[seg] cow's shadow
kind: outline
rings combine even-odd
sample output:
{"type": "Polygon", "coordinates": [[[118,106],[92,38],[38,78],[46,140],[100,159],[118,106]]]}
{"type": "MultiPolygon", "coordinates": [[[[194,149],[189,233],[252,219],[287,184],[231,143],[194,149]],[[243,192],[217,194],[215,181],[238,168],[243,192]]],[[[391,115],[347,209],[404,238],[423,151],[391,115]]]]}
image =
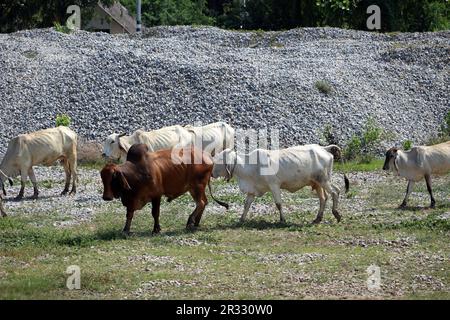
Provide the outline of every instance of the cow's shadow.
{"type": "Polygon", "coordinates": [[[237,229],[252,230],[263,230],[278,229],[282,229],[293,230],[291,229],[300,230],[313,224],[305,222],[304,223],[278,222],[269,221],[261,220],[252,220],[250,219],[243,222],[237,221],[225,224],[219,224],[208,228],[206,227],[201,227],[198,229],[202,231],[213,230],[226,230],[228,229],[233,230],[237,229]]]}
{"type": "Polygon", "coordinates": [[[15,202],[13,203],[28,202],[35,201],[52,199],[61,197],[61,195],[47,195],[43,196],[39,196],[38,198],[32,198],[31,196],[27,196],[20,199],[16,199],[15,197],[10,197],[2,199],[6,202],[15,202]]]}
{"type": "Polygon", "coordinates": [[[396,209],[400,211],[411,211],[415,212],[420,211],[429,211],[442,209],[446,209],[450,208],[450,203],[441,203],[436,205],[434,206],[436,207],[432,208],[429,206],[413,206],[397,207],[396,209]]]}

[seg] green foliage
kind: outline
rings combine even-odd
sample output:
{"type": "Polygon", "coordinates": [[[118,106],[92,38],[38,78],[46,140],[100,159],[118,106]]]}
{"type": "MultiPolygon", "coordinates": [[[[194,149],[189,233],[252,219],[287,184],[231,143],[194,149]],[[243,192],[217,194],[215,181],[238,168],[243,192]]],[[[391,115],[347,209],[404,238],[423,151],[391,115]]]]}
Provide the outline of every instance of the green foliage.
{"type": "Polygon", "coordinates": [[[450,141],[450,111],[448,111],[444,118],[442,125],[441,125],[437,134],[429,138],[427,142],[424,144],[429,145],[433,145],[445,142],[450,141]]]}
{"type": "Polygon", "coordinates": [[[407,151],[411,149],[413,144],[411,140],[405,140],[402,144],[403,150],[407,151]]]}
{"type": "Polygon", "coordinates": [[[54,22],[54,26],[55,30],[62,33],[69,34],[71,32],[70,28],[69,28],[65,25],[61,25],[60,23],[56,22],[54,22]]]}
{"type": "Polygon", "coordinates": [[[337,136],[335,135],[333,127],[329,124],[327,124],[324,128],[321,134],[320,140],[320,144],[325,146],[334,144],[335,145],[339,145],[339,142],[337,136]]]}
{"type": "Polygon", "coordinates": [[[325,94],[330,94],[332,90],[332,88],[331,86],[328,82],[324,81],[318,81],[316,82],[315,83],[315,87],[321,92],[325,94]]]}
{"type": "Polygon", "coordinates": [[[349,142],[344,150],[344,156],[346,160],[356,160],[362,163],[370,163],[378,155],[378,151],[380,147],[380,143],[386,138],[386,134],[373,118],[368,118],[364,127],[363,131],[357,135],[353,135],[349,142]]]}
{"type": "Polygon", "coordinates": [[[450,136],[450,112],[449,110],[444,118],[444,124],[442,126],[441,131],[448,136],[450,136]]]}
{"type": "MultiPolygon", "coordinates": [[[[207,1],[205,0],[142,0],[142,14],[143,24],[147,26],[168,25],[213,25],[216,20],[212,17],[208,16],[207,1]]],[[[120,2],[128,8],[129,12],[135,12],[135,0],[123,0],[120,2]]]]}
{"type": "MultiPolygon", "coordinates": [[[[442,0],[287,0],[245,0],[245,6],[243,0],[142,0],[143,23],[147,26],[164,25],[216,25],[220,27],[235,29],[247,29],[280,30],[301,27],[309,27],[330,26],[366,30],[366,21],[369,15],[365,12],[368,6],[374,4],[380,6],[382,31],[425,31],[446,30],[450,28],[449,12],[450,2],[442,0]]],[[[92,15],[97,0],[9,0],[0,4],[0,32],[10,32],[23,29],[51,27],[55,21],[63,25],[68,16],[66,10],[68,6],[74,4],[79,5],[82,10],[82,24],[86,23],[92,15]]],[[[136,0],[120,0],[128,9],[130,13],[136,12],[136,0]]],[[[114,0],[100,0],[105,4],[111,4],[114,0]]]]}
{"type": "Polygon", "coordinates": [[[71,118],[68,115],[64,114],[60,114],[62,115],[57,115],[56,120],[56,126],[64,126],[69,127],[71,122],[71,118]]]}
{"type": "Polygon", "coordinates": [[[449,15],[450,17],[449,2],[447,1],[434,1],[430,2],[425,2],[424,7],[424,16],[425,26],[426,30],[431,31],[446,30],[450,29],[450,22],[449,15]]]}
{"type": "MultiPolygon", "coordinates": [[[[82,21],[88,11],[93,11],[99,0],[25,0],[9,0],[0,2],[0,33],[13,32],[19,30],[35,28],[46,28],[54,26],[57,23],[63,26],[70,15],[66,11],[68,6],[73,5],[78,5],[82,10],[82,21]]],[[[101,2],[108,5],[113,3],[113,0],[101,0],[101,2]]]]}
{"type": "Polygon", "coordinates": [[[361,153],[361,140],[359,136],[355,135],[353,135],[349,142],[348,142],[346,147],[344,150],[344,158],[348,160],[353,160],[357,158],[361,153]]]}

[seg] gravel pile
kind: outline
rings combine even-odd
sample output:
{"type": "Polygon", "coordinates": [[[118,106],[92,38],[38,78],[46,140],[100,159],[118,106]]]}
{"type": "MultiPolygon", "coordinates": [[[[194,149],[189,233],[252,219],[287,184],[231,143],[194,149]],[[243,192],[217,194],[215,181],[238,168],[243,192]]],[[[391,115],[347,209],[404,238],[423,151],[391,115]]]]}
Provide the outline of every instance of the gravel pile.
{"type": "Polygon", "coordinates": [[[389,35],[330,28],[307,28],[278,32],[235,32],[206,27],[158,27],[149,29],[142,35],[113,35],[81,31],[68,35],[49,29],[32,30],[0,35],[0,156],[6,151],[7,141],[17,134],[53,126],[57,113],[68,113],[72,119],[72,126],[82,137],[101,142],[107,134],[122,131],[129,133],[139,128],[154,129],[173,124],[207,123],[222,120],[238,128],[279,128],[281,146],[318,142],[321,130],[328,124],[332,125],[341,142],[347,141],[352,134],[360,130],[369,116],[373,117],[385,128],[395,135],[394,142],[410,139],[419,144],[436,133],[450,107],[450,32],[394,34],[389,35]],[[316,81],[327,81],[333,89],[329,94],[321,93],[315,86],[316,81]]]}

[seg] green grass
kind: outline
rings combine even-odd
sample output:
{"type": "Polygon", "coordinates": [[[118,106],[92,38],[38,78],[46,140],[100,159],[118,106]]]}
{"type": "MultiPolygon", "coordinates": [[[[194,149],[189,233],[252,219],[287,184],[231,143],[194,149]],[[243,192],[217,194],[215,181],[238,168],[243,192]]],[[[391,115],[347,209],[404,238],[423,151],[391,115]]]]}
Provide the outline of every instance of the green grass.
{"type": "Polygon", "coordinates": [[[355,172],[359,171],[362,172],[366,172],[382,170],[383,165],[384,163],[384,159],[375,159],[371,161],[368,163],[364,163],[356,161],[347,161],[343,163],[339,162],[335,162],[334,166],[334,170],[338,172],[355,172]]]}
{"type": "Polygon", "coordinates": [[[332,91],[333,90],[331,86],[328,82],[321,80],[315,82],[315,87],[322,93],[326,94],[330,94],[332,91]]]}

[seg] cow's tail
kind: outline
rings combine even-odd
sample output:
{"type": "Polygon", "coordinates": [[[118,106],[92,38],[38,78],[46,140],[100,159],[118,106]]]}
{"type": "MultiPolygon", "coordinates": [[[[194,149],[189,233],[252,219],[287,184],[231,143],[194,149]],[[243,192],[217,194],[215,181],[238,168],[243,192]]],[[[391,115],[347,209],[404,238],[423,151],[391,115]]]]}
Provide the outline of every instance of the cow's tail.
{"type": "MultiPolygon", "coordinates": [[[[1,169],[0,171],[0,182],[5,182],[3,181],[8,180],[10,184],[10,186],[13,186],[13,182],[11,178],[6,175],[1,169]]],[[[6,191],[4,185],[4,183],[0,183],[0,184],[2,188],[3,193],[6,197],[6,191]]]]}
{"type": "Polygon", "coordinates": [[[215,198],[212,192],[211,188],[210,181],[208,181],[208,185],[211,196],[214,201],[220,205],[224,207],[228,210],[229,208],[229,204],[221,201],[215,198]]]}
{"type": "MultiPolygon", "coordinates": [[[[331,154],[342,163],[344,163],[344,159],[342,155],[342,150],[339,146],[335,145],[331,145],[323,147],[325,150],[331,154]]],[[[350,183],[348,178],[344,172],[345,193],[347,193],[349,191],[350,183]]]]}

